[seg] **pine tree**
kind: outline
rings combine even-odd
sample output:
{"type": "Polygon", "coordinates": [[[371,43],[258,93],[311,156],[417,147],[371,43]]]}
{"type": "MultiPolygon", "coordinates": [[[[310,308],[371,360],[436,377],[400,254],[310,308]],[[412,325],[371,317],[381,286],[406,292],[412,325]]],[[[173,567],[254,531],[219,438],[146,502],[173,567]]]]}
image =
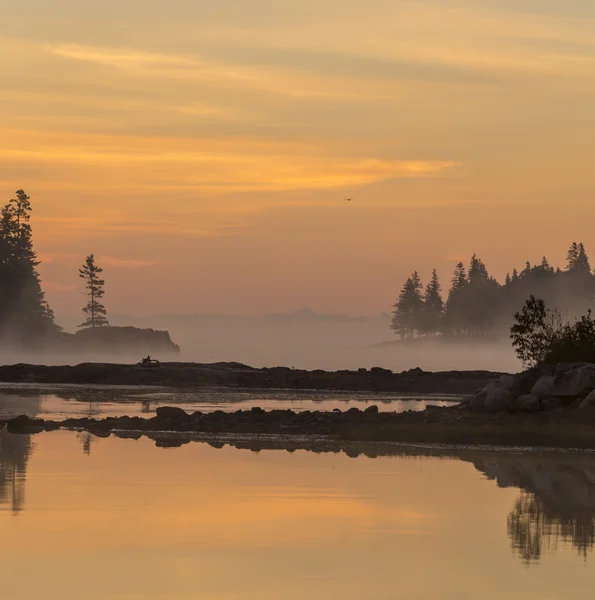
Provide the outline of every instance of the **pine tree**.
{"type": "Polygon", "coordinates": [[[468,283],[467,273],[463,263],[459,262],[456,267],[451,280],[451,284],[446,305],[445,322],[449,331],[454,334],[458,335],[465,334],[467,327],[467,323],[464,304],[464,293],[468,283]]]}
{"type": "Polygon", "coordinates": [[[549,262],[545,256],[544,257],[543,255],[542,260],[540,267],[543,271],[550,272],[554,272],[554,268],[550,266],[549,262]]]}
{"type": "Polygon", "coordinates": [[[436,335],[441,329],[444,316],[444,303],[441,294],[441,287],[436,270],[434,268],[431,280],[426,287],[423,300],[424,300],[422,320],[422,325],[421,329],[423,333],[432,336],[436,335]]]}
{"type": "Polygon", "coordinates": [[[106,310],[104,306],[100,301],[104,294],[103,286],[106,282],[98,277],[104,270],[95,264],[94,254],[92,254],[87,257],[85,262],[79,270],[79,277],[85,280],[87,293],[89,300],[85,307],[82,310],[87,316],[86,320],[78,328],[93,328],[110,326],[106,317],[106,310]]]}
{"type": "Polygon", "coordinates": [[[518,272],[516,268],[514,268],[512,274],[512,278],[511,278],[513,282],[518,281],[519,277],[519,276],[518,272]]]}
{"type": "Polygon", "coordinates": [[[489,275],[486,267],[482,260],[480,259],[474,254],[471,259],[470,264],[468,275],[468,283],[475,286],[480,286],[486,283],[489,279],[489,275]]]}
{"type": "Polygon", "coordinates": [[[29,196],[22,190],[18,190],[15,197],[0,210],[0,276],[2,284],[0,294],[0,319],[3,332],[10,337],[28,343],[39,341],[44,336],[59,329],[54,322],[54,315],[46,301],[41,286],[40,274],[37,270],[39,262],[33,249],[30,215],[32,209],[29,196]]]}
{"type": "Polygon", "coordinates": [[[573,242],[570,247],[567,254],[567,265],[566,270],[569,271],[573,270],[575,268],[577,260],[579,256],[579,247],[577,243],[573,242]]]}
{"type": "Polygon", "coordinates": [[[507,272],[505,278],[505,285],[508,286],[510,285],[512,281],[511,276],[509,272],[507,272]]]}
{"type": "Polygon", "coordinates": [[[591,269],[589,260],[585,250],[584,244],[582,242],[578,244],[578,251],[576,259],[574,263],[573,269],[587,273],[591,273],[591,269]]]}
{"type": "Polygon", "coordinates": [[[423,288],[417,270],[407,280],[403,287],[396,304],[394,305],[393,318],[391,328],[402,338],[409,338],[414,337],[416,333],[420,328],[422,317],[424,304],[421,292],[423,288]]]}

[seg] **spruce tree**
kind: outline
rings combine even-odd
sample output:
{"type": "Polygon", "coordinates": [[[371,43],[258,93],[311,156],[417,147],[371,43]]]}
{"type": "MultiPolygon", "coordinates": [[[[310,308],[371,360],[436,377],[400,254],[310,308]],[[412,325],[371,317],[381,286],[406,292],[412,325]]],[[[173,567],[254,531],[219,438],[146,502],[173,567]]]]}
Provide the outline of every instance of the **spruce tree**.
{"type": "Polygon", "coordinates": [[[391,328],[402,338],[412,338],[421,327],[422,318],[424,304],[421,292],[423,288],[418,274],[416,270],[406,281],[403,287],[396,304],[394,306],[393,317],[391,328]]]}
{"type": "Polygon", "coordinates": [[[99,277],[103,270],[95,264],[94,254],[92,254],[87,257],[85,262],[79,270],[79,277],[85,281],[87,293],[89,300],[82,310],[87,316],[86,320],[77,327],[81,328],[93,328],[109,326],[104,305],[100,301],[104,294],[104,289],[105,281],[99,277]]]}
{"type": "Polygon", "coordinates": [[[505,278],[505,285],[508,286],[510,285],[512,281],[511,276],[509,272],[507,272],[505,278]]]}
{"type": "Polygon", "coordinates": [[[30,215],[32,209],[29,196],[22,190],[18,190],[15,197],[0,210],[0,276],[2,284],[0,294],[0,324],[5,334],[17,341],[32,343],[39,341],[47,334],[60,329],[55,325],[53,312],[46,301],[41,286],[40,276],[37,268],[39,263],[33,248],[30,215]]]}
{"type": "Polygon", "coordinates": [[[474,286],[480,286],[486,283],[489,279],[489,275],[486,267],[482,260],[480,259],[474,254],[471,259],[468,274],[468,283],[474,286]]]}
{"type": "Polygon", "coordinates": [[[578,271],[581,271],[586,273],[590,273],[591,269],[589,260],[585,250],[584,244],[582,242],[578,244],[578,251],[575,263],[573,268],[578,271]]]}
{"type": "Polygon", "coordinates": [[[460,335],[465,333],[467,327],[467,323],[464,304],[464,293],[468,283],[467,273],[463,263],[459,262],[456,266],[451,282],[451,287],[449,291],[446,307],[445,322],[450,332],[456,335],[460,335]]]}
{"type": "Polygon", "coordinates": [[[444,314],[444,303],[441,294],[441,287],[436,269],[432,273],[432,277],[425,290],[422,319],[422,332],[428,335],[433,336],[441,331],[444,314]]]}
{"type": "Polygon", "coordinates": [[[579,247],[577,243],[573,242],[570,247],[567,254],[567,263],[566,270],[569,271],[573,270],[575,268],[577,260],[579,256],[579,247]]]}

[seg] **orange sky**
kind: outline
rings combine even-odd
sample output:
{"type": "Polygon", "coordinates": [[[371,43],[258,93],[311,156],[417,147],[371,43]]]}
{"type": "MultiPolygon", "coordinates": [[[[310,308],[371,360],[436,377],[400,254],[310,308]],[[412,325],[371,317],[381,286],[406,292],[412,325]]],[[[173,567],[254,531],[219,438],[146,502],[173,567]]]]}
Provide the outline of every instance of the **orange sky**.
{"type": "Polygon", "coordinates": [[[592,242],[595,73],[595,6],[591,0],[484,0],[474,1],[316,0],[276,4],[259,0],[170,0],[109,0],[91,5],[73,0],[25,0],[0,6],[0,197],[9,200],[16,188],[25,188],[35,204],[34,232],[47,294],[59,317],[78,311],[83,300],[76,267],[93,251],[105,270],[107,311],[123,313],[207,312],[260,314],[309,307],[324,312],[375,313],[389,309],[407,273],[417,267],[425,279],[435,266],[446,283],[457,259],[477,252],[496,276],[546,253],[553,263],[562,263],[569,242],[580,239],[595,253],[592,242]]]}

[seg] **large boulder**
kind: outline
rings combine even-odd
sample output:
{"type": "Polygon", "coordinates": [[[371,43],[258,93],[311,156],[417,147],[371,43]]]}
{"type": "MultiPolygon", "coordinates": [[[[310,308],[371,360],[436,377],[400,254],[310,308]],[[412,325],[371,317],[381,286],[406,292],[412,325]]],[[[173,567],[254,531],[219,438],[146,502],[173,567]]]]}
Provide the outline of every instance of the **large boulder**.
{"type": "Polygon", "coordinates": [[[484,403],[484,408],[486,412],[506,412],[514,401],[514,397],[509,390],[496,387],[494,387],[486,391],[484,403]]]}
{"type": "Polygon", "coordinates": [[[468,398],[463,399],[461,403],[475,410],[487,410],[491,412],[499,412],[501,409],[494,410],[494,406],[499,406],[499,398],[503,397],[502,393],[505,392],[508,401],[514,397],[514,392],[517,385],[516,377],[512,375],[502,375],[497,379],[488,383],[485,387],[473,396],[468,398]],[[489,403],[490,408],[488,408],[488,397],[489,403]]]}
{"type": "Polygon", "coordinates": [[[157,417],[161,419],[165,419],[173,421],[179,421],[187,419],[190,416],[184,410],[178,407],[170,406],[165,406],[156,408],[156,413],[157,417]]]}
{"type": "Polygon", "coordinates": [[[546,375],[539,378],[535,383],[529,394],[539,399],[546,399],[552,396],[554,390],[555,384],[555,377],[546,375]]]}
{"type": "Polygon", "coordinates": [[[529,394],[525,394],[520,396],[514,400],[513,405],[514,409],[518,412],[536,412],[540,410],[540,399],[534,396],[529,394]]]}
{"type": "Polygon", "coordinates": [[[491,386],[491,387],[508,391],[508,392],[513,393],[518,384],[517,376],[513,375],[502,375],[495,381],[490,383],[486,388],[491,386]]]}
{"type": "Polygon", "coordinates": [[[591,391],[587,396],[587,397],[582,400],[578,408],[580,409],[591,408],[595,407],[595,391],[591,391]]]}
{"type": "Polygon", "coordinates": [[[554,388],[551,395],[562,398],[574,398],[588,395],[591,391],[595,390],[595,364],[588,363],[579,365],[564,372],[556,377],[554,388]]]}

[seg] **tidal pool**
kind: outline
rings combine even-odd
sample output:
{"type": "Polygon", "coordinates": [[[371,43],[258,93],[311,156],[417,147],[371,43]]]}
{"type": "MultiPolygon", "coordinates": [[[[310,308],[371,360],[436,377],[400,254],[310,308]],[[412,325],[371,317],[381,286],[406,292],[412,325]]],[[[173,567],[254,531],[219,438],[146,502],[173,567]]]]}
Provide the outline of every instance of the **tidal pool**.
{"type": "Polygon", "coordinates": [[[328,599],[357,600],[500,600],[507,598],[530,600],[592,599],[593,595],[593,555],[595,512],[595,454],[573,452],[498,451],[482,448],[468,449],[354,445],[341,450],[306,442],[237,440],[229,444],[192,441],[176,448],[162,448],[150,439],[95,438],[91,434],[60,431],[17,436],[0,429],[0,574],[4,597],[13,600],[59,599],[176,600],[279,600],[328,599]]]}

